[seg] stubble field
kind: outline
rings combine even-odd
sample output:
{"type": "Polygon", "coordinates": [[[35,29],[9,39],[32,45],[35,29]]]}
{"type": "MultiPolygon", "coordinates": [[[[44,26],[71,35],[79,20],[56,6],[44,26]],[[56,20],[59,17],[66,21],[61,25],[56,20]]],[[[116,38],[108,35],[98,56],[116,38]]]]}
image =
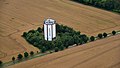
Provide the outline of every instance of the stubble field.
{"type": "MultiPolygon", "coordinates": [[[[98,33],[105,32],[110,32],[113,30],[119,30],[120,28],[120,15],[110,12],[99,9],[93,7],[87,6],[80,4],[67,0],[22,0],[0,0],[0,60],[7,61],[11,60],[12,55],[13,56],[15,56],[19,53],[22,53],[26,51],[39,51],[38,49],[32,46],[25,41],[21,36],[24,31],[27,31],[31,29],[35,29],[39,26],[41,26],[42,27],[44,19],[48,18],[52,18],[56,20],[57,22],[61,24],[66,25],[82,32],[90,36],[91,35],[97,35],[98,33]]],[[[78,49],[76,50],[80,50],[88,47],[90,47],[86,45],[95,46],[96,46],[99,44],[100,44],[98,50],[97,48],[93,48],[94,50],[89,51],[89,49],[85,49],[85,54],[83,50],[83,52],[79,52],[79,51],[74,54],[72,53],[68,56],[64,57],[60,59],[54,59],[54,63],[53,61],[48,64],[47,62],[45,65],[46,67],[47,65],[46,64],[53,66],[50,64],[56,64],[56,66],[69,66],[67,67],[72,66],[77,67],[84,66],[88,67],[84,64],[88,64],[90,63],[91,65],[92,67],[92,64],[100,66],[102,66],[103,62],[108,59],[109,61],[104,62],[106,63],[110,61],[114,61],[115,59],[115,63],[113,62],[112,62],[108,65],[115,65],[113,64],[118,63],[120,67],[120,61],[116,61],[120,58],[115,58],[114,55],[119,55],[118,51],[120,51],[119,45],[120,46],[119,42],[120,42],[119,38],[120,36],[119,35],[114,37],[106,39],[104,41],[97,43],[97,41],[89,44],[85,44],[86,46],[75,47],[78,49]],[[99,54],[100,52],[101,56],[89,61],[81,65],[78,64],[80,63],[82,63],[82,60],[87,59],[89,59],[86,57],[90,57],[95,55],[93,54],[99,54]],[[102,54],[102,52],[107,51],[108,49],[107,55],[102,54]],[[110,57],[110,56],[114,58],[112,60],[110,57]],[[104,59],[103,61],[98,59],[104,59]],[[100,63],[102,64],[97,64],[97,62],[100,63]],[[106,42],[110,40],[112,41],[108,42],[106,42]],[[96,63],[91,63],[94,61],[96,63]],[[74,66],[74,64],[77,64],[77,65],[74,66]],[[59,65],[59,62],[60,63],[62,64],[59,65]],[[113,49],[110,48],[114,47],[113,48],[113,49]],[[76,63],[73,62],[76,61],[76,63]]],[[[72,48],[71,49],[62,52],[65,54],[71,50],[72,52],[72,48]]],[[[46,60],[41,58],[43,57],[39,58],[38,58],[42,64],[42,60],[46,60]]],[[[55,53],[56,55],[52,54],[54,55],[53,59],[56,56],[60,56],[55,53]]],[[[33,67],[37,65],[35,63],[34,63],[33,67]]],[[[35,60],[33,58],[33,61],[36,62],[35,60]]],[[[50,60],[52,57],[49,57],[50,60]]],[[[39,68],[39,65],[36,66],[39,68]]],[[[26,63],[30,63],[29,61],[26,63]]],[[[43,66],[42,68],[44,67],[44,65],[43,66]]]]}

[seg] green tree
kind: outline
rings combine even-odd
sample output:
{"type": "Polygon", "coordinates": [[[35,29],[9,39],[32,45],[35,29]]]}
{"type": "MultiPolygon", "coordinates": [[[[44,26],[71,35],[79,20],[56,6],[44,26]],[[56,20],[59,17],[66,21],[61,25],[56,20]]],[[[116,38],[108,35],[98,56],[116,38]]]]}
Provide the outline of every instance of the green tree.
{"type": "Polygon", "coordinates": [[[42,53],[45,53],[46,49],[44,46],[40,49],[42,53]]]}
{"type": "Polygon", "coordinates": [[[100,38],[100,39],[104,36],[101,34],[102,33],[98,34],[98,38],[100,38]]]}
{"type": "Polygon", "coordinates": [[[59,49],[62,50],[64,50],[64,46],[62,44],[59,49]]]}
{"type": "Polygon", "coordinates": [[[27,33],[35,33],[37,31],[33,30],[31,30],[27,33]]]}
{"type": "Polygon", "coordinates": [[[114,36],[116,33],[116,31],[113,30],[112,33],[114,36]]]}
{"type": "Polygon", "coordinates": [[[24,32],[22,36],[25,37],[27,36],[27,32],[24,32]]]}
{"type": "Polygon", "coordinates": [[[103,33],[104,38],[107,37],[107,33],[103,33]]]}
{"type": "Polygon", "coordinates": [[[30,55],[33,56],[34,54],[33,50],[32,52],[31,50],[30,55]]]}
{"type": "Polygon", "coordinates": [[[88,35],[82,34],[84,35],[80,35],[80,37],[83,43],[88,43],[86,42],[90,39],[86,36],[88,35]]]}
{"type": "Polygon", "coordinates": [[[59,51],[58,47],[55,47],[55,52],[58,52],[59,51]]]}
{"type": "Polygon", "coordinates": [[[90,41],[94,41],[95,39],[94,35],[93,37],[92,35],[90,38],[90,41]]]}
{"type": "Polygon", "coordinates": [[[76,35],[73,36],[74,42],[74,44],[77,44],[78,46],[79,42],[79,37],[76,35]]]}
{"type": "Polygon", "coordinates": [[[23,56],[22,54],[18,54],[18,58],[17,56],[18,60],[20,60],[24,57],[23,56]]]}
{"type": "Polygon", "coordinates": [[[120,11],[120,1],[118,0],[73,0],[79,2],[83,4],[90,5],[100,8],[106,9],[107,10],[114,11],[120,13],[119,9],[120,11]]]}
{"type": "Polygon", "coordinates": [[[42,30],[39,26],[37,30],[40,34],[42,31],[42,30]]]}
{"type": "Polygon", "coordinates": [[[26,52],[24,54],[25,59],[26,58],[30,55],[26,52]]]}

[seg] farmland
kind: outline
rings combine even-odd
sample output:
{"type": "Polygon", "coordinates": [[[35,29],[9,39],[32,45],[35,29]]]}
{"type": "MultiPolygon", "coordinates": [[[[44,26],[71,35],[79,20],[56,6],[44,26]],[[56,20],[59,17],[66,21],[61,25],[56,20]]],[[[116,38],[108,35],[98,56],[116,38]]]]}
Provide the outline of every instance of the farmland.
{"type": "Polygon", "coordinates": [[[70,48],[60,52],[47,55],[42,57],[27,61],[8,67],[11,68],[29,68],[27,67],[32,68],[49,68],[47,67],[52,68],[97,68],[95,67],[100,68],[119,68],[120,66],[120,60],[119,62],[120,58],[119,57],[120,45],[119,40],[120,42],[120,35],[118,35],[104,39],[89,43],[82,46],[74,47],[75,48],[70,48]]]}
{"type": "MultiPolygon", "coordinates": [[[[98,33],[105,32],[110,32],[113,30],[119,30],[120,28],[120,15],[114,13],[99,9],[93,7],[87,6],[80,4],[67,0],[23,0],[0,0],[0,43],[0,60],[5,61],[3,62],[10,61],[12,56],[16,56],[18,53],[22,53],[26,51],[28,52],[32,50],[33,51],[39,51],[38,49],[32,46],[25,41],[24,38],[21,37],[22,33],[31,29],[35,29],[40,26],[42,27],[43,26],[43,22],[45,18],[49,18],[50,17],[54,19],[60,24],[66,25],[82,32],[90,36],[91,35],[97,35],[98,33]]],[[[45,61],[50,61],[48,60],[54,58],[60,55],[57,54],[63,55],[63,52],[66,54],[69,53],[70,55],[53,61],[46,65],[48,63],[44,64],[47,66],[51,65],[55,63],[59,66],[59,62],[60,63],[66,61],[66,62],[61,65],[60,66],[67,64],[70,65],[69,63],[78,60],[75,64],[80,63],[86,59],[86,60],[91,57],[97,54],[98,52],[101,53],[107,50],[108,50],[107,55],[102,54],[101,56],[105,57],[104,58],[100,57],[98,57],[93,60],[91,60],[85,64],[88,64],[96,61],[99,63],[100,63],[105,62],[97,59],[105,59],[103,60],[107,59],[105,58],[112,59],[107,62],[114,61],[116,62],[114,63],[115,62],[110,63],[110,65],[114,65],[118,63],[119,66],[119,61],[116,61],[120,58],[116,58],[113,56],[118,56],[118,51],[120,50],[119,45],[120,39],[119,41],[119,35],[116,36],[98,41],[92,43],[86,44],[85,45],[87,46],[83,46],[72,48],[69,49],[62,52],[56,53],[39,58],[31,60],[28,62],[25,63],[37,62],[33,64],[33,67],[36,66],[40,67],[39,66],[38,62],[35,60],[37,60],[41,63],[45,61]],[[98,44],[100,48],[93,48],[93,50],[89,51],[91,49],[85,49],[84,52],[79,52],[79,50],[90,47],[95,46],[97,46],[98,44]],[[52,57],[48,59],[43,59],[50,56],[52,55],[52,57]],[[70,54],[71,51],[75,51],[75,53],[74,54],[70,54]],[[78,58],[75,59],[74,59],[76,55],[78,58]],[[112,48],[113,46],[113,48],[113,50],[109,50],[110,49],[112,48]],[[94,53],[89,55],[89,53],[92,53],[92,52],[94,53]],[[71,58],[75,60],[70,60],[70,58],[71,58]],[[68,59],[69,61],[70,62],[67,62],[68,59]],[[113,43],[114,45],[114,46],[112,45],[113,43]],[[114,47],[118,47],[116,48],[114,48],[114,47]],[[113,57],[113,59],[110,58],[113,57]],[[108,56],[110,55],[111,57],[108,56]],[[65,60],[60,60],[63,59],[65,60]]],[[[19,64],[23,65],[25,62],[19,64]]],[[[75,67],[78,67],[79,68],[79,64],[75,67]]],[[[84,68],[84,66],[86,65],[82,64],[84,68]]],[[[28,67],[30,65],[29,63],[28,67]]],[[[97,65],[99,66],[101,64],[97,65]]]]}

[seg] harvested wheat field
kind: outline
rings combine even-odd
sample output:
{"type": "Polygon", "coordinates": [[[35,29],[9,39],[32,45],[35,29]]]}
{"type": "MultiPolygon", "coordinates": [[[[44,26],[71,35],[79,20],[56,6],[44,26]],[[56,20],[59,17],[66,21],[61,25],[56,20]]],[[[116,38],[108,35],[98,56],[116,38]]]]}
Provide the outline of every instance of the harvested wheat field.
{"type": "Polygon", "coordinates": [[[120,35],[115,35],[117,36],[113,36],[105,39],[95,41],[95,42],[88,43],[81,46],[79,46],[67,49],[63,51],[51,54],[45,56],[30,60],[8,67],[11,68],[120,68],[120,60],[119,56],[120,57],[119,53],[120,49],[120,35]]]}
{"type": "MultiPolygon", "coordinates": [[[[24,31],[27,31],[31,29],[35,29],[39,26],[41,26],[41,28],[43,24],[43,20],[50,17],[56,20],[58,23],[66,25],[71,27],[82,32],[83,33],[90,35],[95,35],[101,32],[110,32],[113,30],[119,30],[120,28],[120,15],[114,13],[99,9],[93,7],[87,6],[73,2],[69,0],[0,0],[0,46],[0,60],[5,61],[3,62],[10,61],[12,56],[16,56],[17,54],[22,53],[26,51],[28,52],[32,50],[33,51],[39,51],[38,49],[32,46],[25,41],[21,36],[24,31]]],[[[120,35],[113,37],[105,39],[104,41],[102,40],[91,43],[85,45],[90,45],[90,46],[86,46],[82,47],[82,46],[71,49],[66,50],[62,52],[56,53],[29,61],[29,62],[26,62],[31,64],[25,65],[27,66],[32,65],[30,62],[35,62],[32,67],[37,66],[38,68],[40,67],[44,68],[44,66],[48,66],[50,65],[54,67],[55,66],[51,64],[55,64],[56,66],[77,67],[79,68],[79,65],[83,67],[86,66],[83,62],[88,61],[87,59],[91,57],[92,58],[91,56],[95,56],[95,54],[101,54],[103,51],[103,55],[100,55],[104,57],[104,58],[97,56],[98,57],[85,63],[88,64],[95,65],[97,62],[102,64],[98,64],[98,68],[100,66],[102,66],[103,62],[106,61],[107,59],[108,63],[104,63],[104,65],[106,64],[113,65],[120,62],[116,61],[120,58],[115,58],[114,55],[117,57],[118,56],[119,44],[120,40],[119,39],[120,35]],[[66,56],[55,60],[54,58],[61,55],[63,57],[65,52],[66,56]],[[72,50],[76,52],[73,55],[71,52],[71,54],[68,52],[72,50]],[[94,50],[88,51],[90,50],[89,47],[93,47],[92,46],[96,46],[92,49],[94,50]],[[107,53],[108,55],[104,55],[104,50],[105,51],[107,51],[108,49],[108,52],[105,52],[105,54],[107,53]],[[43,67],[38,63],[43,63],[43,67]],[[97,47],[98,44],[100,48],[96,49],[97,47]],[[114,61],[117,63],[111,62],[110,64],[110,61],[114,61]],[[83,51],[84,48],[89,48],[83,51]],[[79,50],[81,50],[84,52],[79,52],[79,50]],[[104,61],[101,60],[97,60],[99,59],[103,59],[104,61]],[[117,45],[111,45],[115,43],[117,45]],[[109,41],[111,42],[107,43],[105,43],[109,41]],[[86,54],[82,56],[81,54],[86,54]],[[55,56],[53,57],[51,57],[51,55],[55,56]],[[48,59],[43,59],[45,58],[50,58],[48,59]],[[90,63],[94,61],[95,63],[90,63]],[[39,62],[36,62],[36,60],[39,61],[39,62]],[[74,57],[77,56],[78,58],[74,57]],[[101,45],[101,46],[99,45],[100,43],[101,45]],[[113,48],[113,49],[110,48],[114,47],[113,48]],[[101,49],[100,50],[100,51],[97,50],[101,49]],[[69,53],[69,55],[66,54],[69,53]],[[78,50],[77,52],[75,51],[78,50]],[[60,60],[63,59],[65,60],[60,60]],[[45,65],[44,63],[45,61],[45,65]],[[81,64],[82,62],[82,66],[81,64]]],[[[21,63],[19,64],[24,64],[25,62],[21,63]]]]}

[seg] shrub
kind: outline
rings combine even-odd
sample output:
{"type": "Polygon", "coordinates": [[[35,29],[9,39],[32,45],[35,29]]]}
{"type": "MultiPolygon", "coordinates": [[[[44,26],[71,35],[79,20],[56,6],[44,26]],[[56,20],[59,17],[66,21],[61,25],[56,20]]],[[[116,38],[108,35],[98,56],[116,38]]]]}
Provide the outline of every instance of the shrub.
{"type": "Polygon", "coordinates": [[[15,57],[12,57],[12,61],[15,61],[15,57]]]}
{"type": "Polygon", "coordinates": [[[26,52],[24,54],[25,59],[26,58],[30,55],[26,52]]]}
{"type": "Polygon", "coordinates": [[[24,32],[22,36],[25,37],[27,36],[27,32],[24,32]]]}
{"type": "Polygon", "coordinates": [[[23,56],[22,54],[18,54],[18,58],[17,56],[18,60],[20,60],[24,57],[23,56]]]}
{"type": "Polygon", "coordinates": [[[100,38],[100,39],[104,36],[101,34],[102,33],[98,34],[98,38],[100,38]]]}
{"type": "Polygon", "coordinates": [[[32,50],[30,53],[31,56],[35,54],[34,53],[32,50]]]}
{"type": "Polygon", "coordinates": [[[113,30],[112,33],[114,36],[116,33],[116,31],[113,30]]]}
{"type": "Polygon", "coordinates": [[[58,47],[55,47],[55,52],[58,52],[59,51],[58,47]]]}
{"type": "Polygon", "coordinates": [[[41,51],[43,54],[46,50],[46,48],[44,47],[43,48],[42,46],[41,51]]]}
{"type": "Polygon", "coordinates": [[[62,44],[59,49],[62,50],[64,50],[64,46],[62,44]]]}
{"type": "Polygon", "coordinates": [[[90,41],[94,41],[95,39],[94,35],[93,37],[92,35],[90,38],[90,41]]]}
{"type": "Polygon", "coordinates": [[[104,38],[107,37],[107,33],[103,33],[104,38]]]}
{"type": "Polygon", "coordinates": [[[39,27],[38,27],[37,31],[41,33],[42,31],[43,30],[39,27]]]}

